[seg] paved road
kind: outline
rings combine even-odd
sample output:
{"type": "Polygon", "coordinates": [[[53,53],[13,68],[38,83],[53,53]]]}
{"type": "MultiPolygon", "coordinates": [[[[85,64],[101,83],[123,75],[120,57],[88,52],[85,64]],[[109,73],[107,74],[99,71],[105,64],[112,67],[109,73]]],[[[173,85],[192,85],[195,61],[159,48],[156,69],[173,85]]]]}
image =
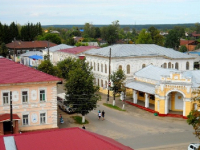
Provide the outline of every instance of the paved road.
{"type": "MultiPolygon", "coordinates": [[[[91,111],[85,118],[89,121],[89,125],[85,125],[87,130],[112,138],[121,143],[137,150],[169,150],[187,149],[187,146],[192,142],[198,142],[198,139],[193,135],[193,131],[192,127],[187,124],[185,120],[180,118],[162,117],[154,116],[153,114],[137,108],[133,106],[126,104],[125,109],[127,111],[119,111],[108,108],[103,105],[106,100],[106,96],[102,94],[102,101],[98,102],[98,106],[96,110],[91,111]],[[103,110],[106,112],[104,121],[98,120],[97,111],[99,110],[103,110]]],[[[74,124],[73,120],[69,117],[71,116],[59,110],[58,111],[63,114],[63,116],[65,123],[61,125],[59,123],[60,128],[67,127],[72,127],[76,126],[81,127],[80,125],[74,124]]],[[[120,107],[122,106],[121,100],[116,100],[116,105],[120,107]]],[[[113,101],[109,101],[110,103],[113,101]]]]}

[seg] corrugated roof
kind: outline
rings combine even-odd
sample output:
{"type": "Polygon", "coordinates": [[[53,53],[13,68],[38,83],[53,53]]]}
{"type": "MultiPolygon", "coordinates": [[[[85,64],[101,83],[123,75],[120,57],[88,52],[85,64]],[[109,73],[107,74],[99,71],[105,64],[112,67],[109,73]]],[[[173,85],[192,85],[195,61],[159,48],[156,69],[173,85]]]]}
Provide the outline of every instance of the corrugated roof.
{"type": "MultiPolygon", "coordinates": [[[[54,52],[62,49],[66,49],[75,47],[76,46],[72,46],[64,44],[60,44],[49,48],[50,53],[51,52],[54,52]]],[[[44,50],[44,51],[48,51],[48,48],[47,48],[45,49],[44,50]]]]}
{"type": "MultiPolygon", "coordinates": [[[[192,79],[192,87],[199,87],[200,85],[200,70],[194,70],[190,71],[192,70],[181,71],[174,69],[170,69],[158,67],[151,65],[148,66],[136,72],[135,75],[136,77],[140,77],[152,80],[159,81],[161,80],[161,76],[170,76],[170,73],[173,72],[182,73],[183,75],[183,77],[190,78],[192,79]]],[[[182,84],[183,83],[179,83],[175,82],[178,84],[182,84]]]]}
{"type": "Polygon", "coordinates": [[[171,72],[180,72],[179,70],[173,69],[168,69],[155,66],[151,65],[148,65],[148,66],[136,72],[135,73],[136,76],[145,78],[154,80],[159,81],[161,79],[161,75],[165,75],[163,76],[168,75],[169,77],[170,73],[171,72]]]}
{"type": "Polygon", "coordinates": [[[33,132],[25,133],[14,135],[16,145],[19,150],[63,150],[67,149],[74,150],[80,150],[78,149],[85,150],[132,150],[131,148],[124,145],[110,138],[85,130],[75,127],[73,128],[65,128],[61,129],[49,130],[37,132],[33,132]]]}
{"type": "Polygon", "coordinates": [[[155,85],[146,83],[145,82],[133,81],[131,82],[126,84],[127,89],[128,88],[133,89],[147,93],[152,94],[154,95],[155,93],[155,85]]]}
{"type": "Polygon", "coordinates": [[[114,45],[98,49],[95,49],[84,52],[87,55],[91,55],[100,56],[109,57],[109,53],[111,48],[111,57],[132,57],[151,56],[163,56],[175,59],[176,58],[193,58],[193,57],[180,52],[176,51],[172,49],[163,47],[153,44],[118,44],[114,45]]]}
{"type": "MultiPolygon", "coordinates": [[[[43,48],[48,47],[48,41],[16,41],[6,44],[6,48],[7,47],[11,49],[15,49],[13,48],[18,49],[24,49],[28,48],[26,49],[33,48],[43,48]]],[[[57,44],[50,42],[49,43],[49,47],[56,46],[57,44]]]]}
{"type": "Polygon", "coordinates": [[[54,81],[61,81],[62,79],[56,77],[42,72],[37,70],[23,65],[12,61],[5,58],[0,58],[0,84],[18,83],[36,82],[54,81]]]}
{"type": "Polygon", "coordinates": [[[79,47],[70,48],[59,50],[59,52],[69,53],[74,54],[78,54],[92,49],[96,49],[100,47],[94,46],[81,46],[79,47]]]}

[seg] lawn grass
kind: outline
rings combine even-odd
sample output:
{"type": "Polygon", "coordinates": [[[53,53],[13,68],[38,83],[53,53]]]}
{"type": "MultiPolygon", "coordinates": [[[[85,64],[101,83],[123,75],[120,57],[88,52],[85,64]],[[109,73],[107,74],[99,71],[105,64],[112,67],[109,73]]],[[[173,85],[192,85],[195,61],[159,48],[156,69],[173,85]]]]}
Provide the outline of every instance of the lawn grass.
{"type": "Polygon", "coordinates": [[[126,111],[122,109],[117,106],[113,106],[112,104],[103,103],[103,105],[108,107],[114,109],[121,111],[126,111]]]}
{"type": "Polygon", "coordinates": [[[76,124],[86,124],[90,123],[86,120],[85,119],[85,123],[82,123],[82,117],[80,116],[72,116],[70,117],[74,119],[76,124]]]}

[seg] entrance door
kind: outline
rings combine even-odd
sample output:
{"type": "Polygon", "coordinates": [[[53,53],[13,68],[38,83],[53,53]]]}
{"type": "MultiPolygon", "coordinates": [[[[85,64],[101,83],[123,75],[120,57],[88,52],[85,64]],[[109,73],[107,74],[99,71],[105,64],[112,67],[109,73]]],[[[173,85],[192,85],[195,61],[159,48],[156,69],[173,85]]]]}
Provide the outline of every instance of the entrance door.
{"type": "Polygon", "coordinates": [[[183,98],[182,94],[177,92],[175,95],[175,109],[179,110],[183,110],[183,98]]]}
{"type": "Polygon", "coordinates": [[[4,135],[5,133],[6,132],[10,132],[11,130],[11,122],[10,121],[7,121],[3,122],[4,135]]]}

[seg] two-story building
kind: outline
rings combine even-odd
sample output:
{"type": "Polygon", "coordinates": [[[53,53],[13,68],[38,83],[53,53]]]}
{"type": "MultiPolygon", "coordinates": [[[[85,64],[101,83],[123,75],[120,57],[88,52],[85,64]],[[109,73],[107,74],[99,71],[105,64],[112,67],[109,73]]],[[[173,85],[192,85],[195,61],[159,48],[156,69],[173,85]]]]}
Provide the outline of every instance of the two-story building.
{"type": "Polygon", "coordinates": [[[14,133],[18,133],[19,130],[26,131],[44,129],[53,128],[57,128],[57,83],[61,82],[61,79],[42,72],[37,70],[12,61],[5,58],[0,58],[0,135],[11,131],[10,122],[10,113],[11,107],[10,103],[12,99],[13,124],[14,133]]]}

